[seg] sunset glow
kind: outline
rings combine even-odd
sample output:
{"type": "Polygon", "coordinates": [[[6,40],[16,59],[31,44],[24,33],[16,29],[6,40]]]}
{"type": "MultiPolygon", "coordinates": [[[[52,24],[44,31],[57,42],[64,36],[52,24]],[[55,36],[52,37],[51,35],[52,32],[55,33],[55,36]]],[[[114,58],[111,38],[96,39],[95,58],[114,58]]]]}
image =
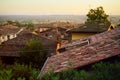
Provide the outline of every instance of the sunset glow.
{"type": "Polygon", "coordinates": [[[120,14],[120,0],[0,0],[0,14],[23,14],[27,15],[31,14],[34,15],[38,14],[36,15],[43,14],[41,15],[52,14],[77,14],[81,15],[82,14],[86,14],[88,12],[90,8],[95,8],[99,6],[103,6],[103,7],[107,14],[118,15],[120,14]]]}

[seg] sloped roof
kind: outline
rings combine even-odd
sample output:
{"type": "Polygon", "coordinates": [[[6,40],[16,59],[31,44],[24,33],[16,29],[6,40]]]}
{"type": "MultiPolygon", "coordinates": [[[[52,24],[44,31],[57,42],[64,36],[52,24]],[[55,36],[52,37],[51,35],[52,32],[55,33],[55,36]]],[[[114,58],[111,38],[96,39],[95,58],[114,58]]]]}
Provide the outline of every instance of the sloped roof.
{"type": "Polygon", "coordinates": [[[23,29],[20,33],[16,34],[19,36],[22,35],[26,35],[27,33],[31,33],[31,31],[25,28],[23,28],[23,29]]]}
{"type": "Polygon", "coordinates": [[[9,34],[16,33],[21,29],[16,26],[10,25],[4,25],[6,26],[1,26],[0,29],[0,33],[1,35],[5,35],[9,34]]]}
{"type": "Polygon", "coordinates": [[[78,27],[68,30],[68,32],[89,32],[98,33],[102,32],[107,31],[110,25],[110,23],[106,23],[106,24],[101,23],[99,24],[95,23],[93,24],[88,24],[78,27]]]}
{"type": "Polygon", "coordinates": [[[41,39],[41,41],[45,41],[47,42],[42,44],[54,43],[56,41],[53,41],[42,36],[34,34],[30,32],[26,32],[28,33],[25,33],[21,35],[20,35],[17,37],[13,39],[9,40],[3,43],[7,45],[8,44],[16,45],[20,44],[18,45],[22,44],[20,45],[26,44],[26,42],[27,42],[31,39],[35,39],[36,40],[41,39]]]}
{"type": "Polygon", "coordinates": [[[38,35],[45,37],[54,41],[59,42],[58,40],[60,37],[60,32],[56,32],[58,31],[53,28],[54,29],[52,29],[51,27],[51,29],[38,33],[38,35]]]}
{"type": "Polygon", "coordinates": [[[1,45],[0,46],[0,56],[20,56],[18,54],[18,50],[19,52],[21,48],[25,46],[26,43],[32,39],[39,40],[40,39],[44,47],[45,45],[45,48],[51,46],[51,48],[55,47],[56,49],[57,42],[54,41],[41,36],[33,34],[34,33],[25,33],[24,35],[20,35],[17,37],[10,40],[6,41],[1,45]]]}
{"type": "Polygon", "coordinates": [[[51,24],[37,24],[36,23],[35,28],[52,28],[54,26],[51,24]]]}
{"type": "Polygon", "coordinates": [[[78,46],[78,43],[80,45],[82,44],[78,41],[83,41],[81,40],[77,40],[71,43],[66,46],[64,46],[64,49],[67,49],[59,55],[57,55],[51,56],[47,61],[45,66],[44,64],[44,67],[41,72],[41,76],[45,74],[45,73],[50,71],[51,69],[51,65],[54,71],[55,72],[59,72],[63,70],[67,70],[69,66],[71,68],[76,68],[80,67],[93,63],[97,62],[101,60],[109,58],[113,56],[119,55],[120,53],[120,27],[118,27],[113,30],[108,31],[98,34],[94,35],[84,39],[85,41],[85,39],[89,39],[89,44],[86,44],[82,46],[78,46]],[[72,65],[70,66],[69,64],[71,63],[72,65]],[[73,46],[72,48],[70,47],[73,46]],[[75,46],[76,44],[77,46],[75,46]]]}

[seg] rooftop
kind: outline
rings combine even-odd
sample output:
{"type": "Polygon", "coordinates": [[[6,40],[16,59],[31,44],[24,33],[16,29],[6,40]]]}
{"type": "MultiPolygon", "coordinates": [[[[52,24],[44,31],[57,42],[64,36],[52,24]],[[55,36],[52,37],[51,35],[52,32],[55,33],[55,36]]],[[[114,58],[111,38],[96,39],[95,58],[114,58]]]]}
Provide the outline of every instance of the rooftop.
{"type": "Polygon", "coordinates": [[[110,25],[110,23],[105,24],[103,23],[99,24],[93,23],[95,24],[89,24],[83,25],[79,27],[78,27],[68,30],[68,32],[89,32],[98,33],[102,32],[107,31],[110,25]]]}
{"type": "Polygon", "coordinates": [[[51,48],[55,47],[56,49],[57,42],[54,41],[41,36],[33,34],[34,33],[31,33],[27,32],[29,33],[24,33],[24,35],[20,35],[17,37],[13,39],[6,41],[1,45],[0,46],[0,56],[19,56],[18,53],[18,52],[22,50],[19,50],[24,47],[28,41],[30,41],[32,39],[39,40],[40,39],[44,47],[47,48],[50,46],[52,46],[49,48],[51,48]]]}
{"type": "Polygon", "coordinates": [[[41,76],[45,74],[45,73],[50,71],[51,69],[51,65],[54,69],[54,72],[59,72],[63,70],[67,70],[69,67],[72,68],[77,68],[82,67],[86,65],[90,64],[106,59],[120,54],[120,33],[119,35],[120,31],[120,27],[118,27],[112,30],[108,31],[98,34],[88,37],[89,38],[79,39],[74,41],[61,48],[62,49],[64,50],[60,53],[62,54],[52,56],[47,60],[46,64],[41,72],[41,76]],[[88,42],[90,43],[86,44],[87,41],[84,40],[89,40],[88,42]],[[73,64],[70,67],[69,63],[73,64]],[[82,43],[86,42],[85,43],[85,44],[82,43]]]}
{"type": "Polygon", "coordinates": [[[19,31],[21,29],[16,26],[10,25],[4,25],[6,26],[1,26],[0,29],[0,35],[5,35],[15,33],[19,31]]]}

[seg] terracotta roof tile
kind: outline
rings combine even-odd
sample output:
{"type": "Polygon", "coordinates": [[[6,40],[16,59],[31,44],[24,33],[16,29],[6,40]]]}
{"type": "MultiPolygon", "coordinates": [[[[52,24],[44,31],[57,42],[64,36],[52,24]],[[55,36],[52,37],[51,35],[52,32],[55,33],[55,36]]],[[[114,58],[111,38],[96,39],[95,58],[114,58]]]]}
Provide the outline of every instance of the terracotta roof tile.
{"type": "Polygon", "coordinates": [[[8,56],[17,56],[15,55],[19,53],[20,50],[21,52],[21,48],[25,47],[26,43],[32,39],[39,40],[40,39],[42,43],[42,45],[46,48],[44,49],[48,50],[49,53],[54,53],[56,50],[57,42],[56,42],[52,40],[50,40],[44,37],[37,35],[36,35],[32,33],[27,32],[27,33],[22,34],[17,37],[10,40],[6,41],[1,45],[0,46],[0,56],[7,56],[8,54],[12,54],[8,56]]]}
{"type": "Polygon", "coordinates": [[[83,25],[80,27],[74,28],[67,31],[69,32],[89,32],[98,33],[102,32],[107,31],[109,27],[111,24],[112,23],[107,22],[109,23],[103,23],[105,24],[101,25],[97,23],[89,24],[83,25]]]}
{"type": "MultiPolygon", "coordinates": [[[[93,63],[97,62],[101,60],[106,59],[113,56],[118,55],[120,54],[120,36],[119,31],[120,33],[120,27],[118,27],[113,30],[109,31],[99,34],[86,38],[87,39],[91,39],[91,41],[89,45],[80,46],[73,48],[69,49],[71,50],[67,50],[63,52],[61,53],[63,54],[51,56],[48,60],[48,61],[44,68],[43,69],[42,73],[41,71],[41,76],[45,74],[47,72],[51,70],[51,67],[49,66],[53,65],[54,71],[55,72],[59,72],[63,70],[67,70],[69,66],[70,68],[76,68],[80,67],[93,63]],[[70,66],[69,63],[73,64],[70,66]],[[105,37],[106,36],[108,37],[105,37]]],[[[82,39],[78,40],[77,40],[71,43],[66,45],[65,47],[64,45],[64,48],[74,46],[80,44],[80,42],[78,41],[82,41],[82,39]],[[77,44],[74,42],[79,42],[78,44],[77,44]]]]}
{"type": "Polygon", "coordinates": [[[21,29],[17,27],[12,25],[4,25],[6,26],[1,26],[0,29],[0,33],[1,35],[5,35],[15,33],[19,31],[21,29]]]}

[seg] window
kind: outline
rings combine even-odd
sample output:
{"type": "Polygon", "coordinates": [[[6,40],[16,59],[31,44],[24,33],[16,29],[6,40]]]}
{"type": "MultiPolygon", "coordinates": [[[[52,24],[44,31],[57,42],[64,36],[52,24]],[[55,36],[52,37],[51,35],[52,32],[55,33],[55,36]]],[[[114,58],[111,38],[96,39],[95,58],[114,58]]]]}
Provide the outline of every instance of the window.
{"type": "Polygon", "coordinates": [[[49,38],[52,38],[54,36],[50,35],[49,34],[49,38]]]}

